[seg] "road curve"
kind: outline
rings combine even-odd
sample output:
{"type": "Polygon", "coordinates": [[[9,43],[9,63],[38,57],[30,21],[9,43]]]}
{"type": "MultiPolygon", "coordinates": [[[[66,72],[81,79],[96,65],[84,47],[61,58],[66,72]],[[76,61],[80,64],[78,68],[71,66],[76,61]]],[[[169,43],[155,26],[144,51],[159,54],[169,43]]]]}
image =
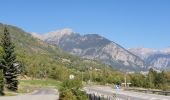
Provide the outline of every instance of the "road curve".
{"type": "Polygon", "coordinates": [[[50,89],[45,88],[41,89],[40,89],[30,94],[23,95],[11,96],[6,96],[0,97],[0,100],[58,100],[59,98],[59,94],[58,90],[54,89],[50,89]]]}

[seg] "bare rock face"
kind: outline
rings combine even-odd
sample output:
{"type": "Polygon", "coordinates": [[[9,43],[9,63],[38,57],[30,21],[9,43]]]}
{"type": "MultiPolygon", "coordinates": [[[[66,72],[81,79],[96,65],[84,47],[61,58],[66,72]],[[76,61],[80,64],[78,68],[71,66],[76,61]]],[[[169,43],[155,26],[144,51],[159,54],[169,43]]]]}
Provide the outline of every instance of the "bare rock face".
{"type": "Polygon", "coordinates": [[[42,36],[37,33],[33,32],[31,33],[32,37],[39,39],[41,39],[42,36]]]}
{"type": "Polygon", "coordinates": [[[103,48],[103,52],[104,52],[110,55],[113,61],[114,59],[117,60],[124,61],[124,65],[130,66],[134,67],[132,65],[134,64],[139,66],[144,67],[144,63],[143,60],[142,62],[140,58],[134,55],[128,51],[117,44],[112,42],[111,43],[107,45],[103,48]]]}
{"type": "Polygon", "coordinates": [[[64,29],[62,30],[54,31],[44,35],[42,35],[40,39],[50,41],[52,42],[53,41],[56,43],[54,44],[59,44],[61,38],[67,35],[70,35],[74,32],[70,29],[64,29]]]}
{"type": "Polygon", "coordinates": [[[163,70],[170,69],[170,49],[169,47],[161,50],[156,50],[145,48],[137,48],[129,49],[129,51],[130,51],[141,58],[142,59],[147,63],[148,66],[149,64],[149,68],[151,67],[159,70],[163,70]]]}
{"type": "Polygon", "coordinates": [[[143,60],[142,60],[137,56],[133,54],[119,45],[103,37],[96,34],[81,35],[72,31],[73,30],[67,29],[63,29],[65,30],[61,30],[53,32],[48,33],[44,35],[43,35],[41,39],[51,44],[54,44],[61,48],[61,49],[74,55],[75,55],[79,56],[83,58],[99,60],[103,62],[104,63],[111,65],[113,68],[121,70],[131,71],[131,70],[135,71],[142,70],[145,68],[145,64],[143,60]]]}

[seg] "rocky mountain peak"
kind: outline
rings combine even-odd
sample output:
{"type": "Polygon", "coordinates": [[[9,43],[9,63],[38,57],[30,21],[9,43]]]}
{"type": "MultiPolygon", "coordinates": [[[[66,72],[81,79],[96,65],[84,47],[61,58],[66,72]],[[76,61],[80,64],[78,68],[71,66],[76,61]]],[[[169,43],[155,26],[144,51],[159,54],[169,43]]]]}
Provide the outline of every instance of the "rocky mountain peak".
{"type": "Polygon", "coordinates": [[[33,32],[31,33],[32,37],[40,39],[42,38],[42,36],[35,32],[33,32]]]}
{"type": "Polygon", "coordinates": [[[158,52],[157,50],[148,48],[132,48],[127,50],[129,50],[129,51],[138,56],[142,58],[140,59],[145,59],[150,55],[155,53],[158,52]]]}
{"type": "Polygon", "coordinates": [[[167,47],[167,48],[159,50],[150,49],[146,48],[137,48],[129,49],[129,51],[130,51],[141,58],[142,59],[149,65],[153,68],[155,68],[159,70],[161,70],[170,69],[170,47],[167,47]]]}
{"type": "Polygon", "coordinates": [[[166,53],[170,54],[170,46],[164,49],[160,50],[160,52],[165,53],[166,53]]]}
{"type": "Polygon", "coordinates": [[[44,40],[50,38],[58,38],[59,39],[65,35],[70,35],[74,33],[72,29],[66,28],[64,29],[59,30],[51,32],[50,32],[46,34],[42,35],[42,39],[44,40]]]}

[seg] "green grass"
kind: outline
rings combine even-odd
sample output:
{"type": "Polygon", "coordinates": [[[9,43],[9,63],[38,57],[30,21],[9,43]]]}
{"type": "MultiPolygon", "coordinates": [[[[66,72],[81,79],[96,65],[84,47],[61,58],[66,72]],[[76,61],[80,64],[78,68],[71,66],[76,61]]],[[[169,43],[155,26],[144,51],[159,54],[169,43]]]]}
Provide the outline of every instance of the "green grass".
{"type": "Polygon", "coordinates": [[[20,86],[29,86],[42,87],[47,87],[60,88],[61,86],[61,82],[55,80],[49,79],[37,79],[35,80],[20,80],[19,83],[20,81],[20,86]]]}
{"type": "Polygon", "coordinates": [[[62,83],[58,81],[50,79],[35,79],[33,80],[19,80],[19,88],[18,93],[29,93],[34,91],[38,89],[39,88],[51,88],[60,89],[61,87],[61,85],[62,83]]]}
{"type": "Polygon", "coordinates": [[[16,96],[16,93],[12,92],[5,92],[5,96],[16,96]]]}

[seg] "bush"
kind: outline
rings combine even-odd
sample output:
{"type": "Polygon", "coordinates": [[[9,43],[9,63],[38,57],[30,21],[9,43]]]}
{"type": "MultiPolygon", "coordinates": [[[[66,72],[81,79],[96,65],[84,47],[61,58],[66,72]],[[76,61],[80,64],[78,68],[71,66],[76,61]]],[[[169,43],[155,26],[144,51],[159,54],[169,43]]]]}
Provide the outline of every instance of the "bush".
{"type": "Polygon", "coordinates": [[[70,89],[65,89],[67,90],[63,90],[60,94],[60,100],[77,100],[75,95],[74,95],[70,89]]]}
{"type": "Polygon", "coordinates": [[[65,80],[63,83],[63,87],[60,91],[60,99],[63,100],[88,100],[88,98],[85,92],[81,91],[80,90],[81,86],[82,88],[82,84],[81,80],[77,75],[76,78],[72,80],[65,80]]]}

